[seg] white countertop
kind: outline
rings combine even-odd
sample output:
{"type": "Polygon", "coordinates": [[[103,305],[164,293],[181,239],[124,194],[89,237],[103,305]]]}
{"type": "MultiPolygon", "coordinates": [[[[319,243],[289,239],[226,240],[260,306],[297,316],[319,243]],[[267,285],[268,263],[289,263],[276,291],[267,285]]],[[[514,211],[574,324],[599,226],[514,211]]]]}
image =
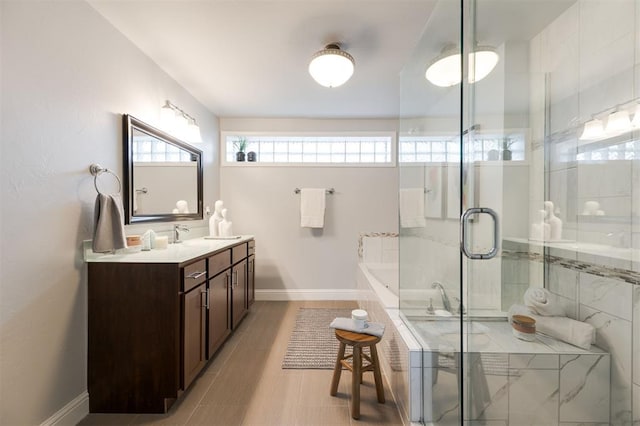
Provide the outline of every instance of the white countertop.
{"type": "Polygon", "coordinates": [[[153,249],[149,251],[141,251],[133,253],[127,253],[123,250],[112,254],[98,253],[94,253],[91,248],[91,241],[85,241],[83,249],[85,262],[106,262],[129,263],[181,263],[222,250],[224,249],[253,239],[254,235],[242,235],[240,238],[227,240],[197,238],[186,240],[178,244],[169,244],[167,249],[153,249]]]}

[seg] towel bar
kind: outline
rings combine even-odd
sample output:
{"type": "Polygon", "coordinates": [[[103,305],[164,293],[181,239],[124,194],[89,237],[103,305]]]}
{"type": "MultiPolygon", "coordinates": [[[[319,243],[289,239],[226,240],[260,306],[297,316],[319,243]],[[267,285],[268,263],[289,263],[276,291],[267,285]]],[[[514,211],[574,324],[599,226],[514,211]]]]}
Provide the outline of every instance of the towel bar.
{"type": "MultiPolygon", "coordinates": [[[[335,190],[334,188],[330,188],[325,190],[326,193],[331,195],[334,194],[335,190]]],[[[301,189],[299,188],[295,188],[294,191],[295,194],[299,194],[301,191],[301,189]]]]}

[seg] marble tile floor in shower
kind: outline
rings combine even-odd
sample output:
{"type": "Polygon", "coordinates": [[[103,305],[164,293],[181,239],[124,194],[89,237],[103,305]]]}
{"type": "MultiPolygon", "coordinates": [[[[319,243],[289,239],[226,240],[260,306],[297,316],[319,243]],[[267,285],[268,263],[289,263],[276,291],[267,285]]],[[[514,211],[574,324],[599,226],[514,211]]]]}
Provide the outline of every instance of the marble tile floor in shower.
{"type": "Polygon", "coordinates": [[[190,387],[180,400],[176,402],[167,414],[90,414],[81,421],[80,425],[255,425],[299,426],[316,425],[401,425],[402,421],[385,379],[386,404],[378,404],[371,374],[365,374],[365,382],[361,387],[361,415],[359,421],[350,417],[350,389],[351,377],[349,372],[343,372],[337,397],[330,397],[329,392],[332,370],[282,370],[281,364],[299,307],[356,308],[355,301],[316,301],[261,302],[255,303],[242,323],[190,387]]]}

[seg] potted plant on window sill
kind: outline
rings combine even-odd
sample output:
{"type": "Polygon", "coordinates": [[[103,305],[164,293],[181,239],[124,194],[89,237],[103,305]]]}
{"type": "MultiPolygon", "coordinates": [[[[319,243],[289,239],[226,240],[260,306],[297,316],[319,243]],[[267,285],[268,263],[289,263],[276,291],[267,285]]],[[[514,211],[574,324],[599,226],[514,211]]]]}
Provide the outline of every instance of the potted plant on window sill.
{"type": "Polygon", "coordinates": [[[516,141],[506,138],[504,138],[502,144],[502,157],[503,161],[510,161],[512,158],[512,152],[510,148],[513,144],[516,141]]]}
{"type": "Polygon", "coordinates": [[[247,146],[247,141],[245,137],[239,137],[234,143],[233,145],[236,150],[236,161],[240,162],[245,161],[245,152],[244,152],[247,146]]]}

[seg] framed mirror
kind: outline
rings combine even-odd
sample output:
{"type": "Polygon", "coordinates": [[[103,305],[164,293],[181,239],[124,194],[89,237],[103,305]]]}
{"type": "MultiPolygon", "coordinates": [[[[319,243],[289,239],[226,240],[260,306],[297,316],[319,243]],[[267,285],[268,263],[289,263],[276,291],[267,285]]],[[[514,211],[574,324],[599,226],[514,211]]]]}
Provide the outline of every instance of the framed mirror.
{"type": "Polygon", "coordinates": [[[203,178],[202,151],[125,113],[123,122],[124,194],[125,223],[130,224],[144,222],[159,222],[203,219],[203,178]]]}

